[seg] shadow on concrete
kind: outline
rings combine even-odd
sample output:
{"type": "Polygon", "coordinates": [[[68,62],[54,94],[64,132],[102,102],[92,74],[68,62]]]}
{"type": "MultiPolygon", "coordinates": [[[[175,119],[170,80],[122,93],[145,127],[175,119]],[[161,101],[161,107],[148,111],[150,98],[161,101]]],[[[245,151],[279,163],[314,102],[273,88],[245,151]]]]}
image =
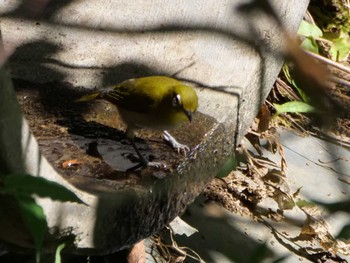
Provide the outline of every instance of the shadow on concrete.
{"type": "MultiPolygon", "coordinates": [[[[271,260],[276,256],[273,251],[266,247],[262,240],[259,244],[255,239],[244,233],[245,229],[239,229],[230,221],[234,220],[222,212],[221,215],[209,216],[204,207],[206,206],[204,197],[200,196],[188,208],[181,218],[190,225],[198,230],[198,232],[189,237],[182,235],[175,235],[174,238],[177,243],[180,247],[187,247],[195,251],[206,262],[225,262],[248,263],[253,263],[266,262],[266,260],[271,260]]],[[[246,224],[248,228],[251,219],[247,218],[240,218],[240,220],[246,220],[246,224]]],[[[198,262],[187,257],[185,262],[198,262]]]]}

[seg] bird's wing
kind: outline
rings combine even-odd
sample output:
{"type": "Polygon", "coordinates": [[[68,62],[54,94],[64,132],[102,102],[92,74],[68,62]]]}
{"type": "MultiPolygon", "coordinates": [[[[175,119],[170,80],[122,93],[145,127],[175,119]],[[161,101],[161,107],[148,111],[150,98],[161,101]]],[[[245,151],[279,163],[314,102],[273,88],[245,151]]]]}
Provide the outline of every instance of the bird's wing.
{"type": "Polygon", "coordinates": [[[146,113],[150,112],[155,109],[160,101],[160,98],[151,91],[152,87],[147,87],[133,83],[132,81],[126,81],[121,84],[116,86],[110,91],[104,94],[104,98],[117,106],[127,110],[142,113],[146,113]]]}

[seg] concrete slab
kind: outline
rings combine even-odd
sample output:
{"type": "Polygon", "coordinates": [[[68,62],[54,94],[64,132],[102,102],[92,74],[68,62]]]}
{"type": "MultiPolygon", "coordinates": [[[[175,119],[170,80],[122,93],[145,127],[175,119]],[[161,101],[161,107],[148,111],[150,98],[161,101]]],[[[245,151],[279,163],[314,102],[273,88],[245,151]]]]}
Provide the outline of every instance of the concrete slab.
{"type": "MultiPolygon", "coordinates": [[[[199,97],[199,112],[215,120],[215,125],[208,127],[202,142],[193,148],[189,158],[178,167],[177,171],[164,179],[160,179],[151,187],[144,188],[142,196],[132,193],[96,195],[79,190],[63,179],[42,156],[26,122],[20,122],[16,134],[9,128],[1,134],[0,147],[11,156],[24,156],[14,162],[25,164],[21,166],[9,165],[9,172],[25,172],[55,180],[73,189],[90,207],[84,207],[72,204],[55,203],[45,199],[38,200],[45,210],[51,232],[51,240],[57,240],[68,233],[76,239],[67,249],[73,252],[103,254],[122,249],[157,231],[182,211],[200,192],[206,183],[215,175],[247,130],[271,87],[282,65],[282,58],[278,55],[284,39],[277,22],[257,7],[260,7],[244,0],[196,1],[120,1],[104,0],[100,1],[53,1],[44,9],[40,6],[29,6],[23,1],[4,1],[0,3],[2,37],[6,50],[13,53],[11,59],[12,77],[39,83],[66,82],[75,87],[98,88],[110,86],[128,78],[151,75],[163,75],[174,76],[195,86],[199,97]],[[9,141],[23,142],[17,147],[9,146],[9,141]],[[87,225],[81,219],[81,215],[91,219],[87,225]],[[30,139],[29,150],[26,143],[30,139]]],[[[308,0],[298,1],[272,1],[275,10],[288,30],[295,32],[308,4],[308,0]]],[[[0,126],[13,127],[3,113],[11,111],[21,120],[18,108],[4,100],[0,126]]],[[[0,89],[0,99],[13,93],[10,87],[0,89]]],[[[19,239],[17,246],[28,246],[19,239]]]]}

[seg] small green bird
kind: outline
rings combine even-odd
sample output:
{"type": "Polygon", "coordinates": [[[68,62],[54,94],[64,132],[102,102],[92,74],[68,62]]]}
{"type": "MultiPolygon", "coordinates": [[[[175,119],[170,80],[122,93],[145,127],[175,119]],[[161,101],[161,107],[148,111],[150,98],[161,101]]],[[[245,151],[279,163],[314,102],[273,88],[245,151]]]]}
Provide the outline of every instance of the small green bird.
{"type": "Polygon", "coordinates": [[[87,95],[77,100],[78,102],[89,101],[98,98],[102,98],[117,106],[119,112],[123,120],[127,126],[126,135],[137,154],[142,165],[151,165],[140,153],[134,142],[135,130],[145,128],[160,130],[164,130],[164,137],[177,151],[186,153],[190,148],[176,141],[166,130],[177,127],[182,123],[188,121],[192,121],[192,114],[198,109],[198,98],[194,89],[173,78],[162,76],[151,76],[126,80],[110,90],[87,95]]]}

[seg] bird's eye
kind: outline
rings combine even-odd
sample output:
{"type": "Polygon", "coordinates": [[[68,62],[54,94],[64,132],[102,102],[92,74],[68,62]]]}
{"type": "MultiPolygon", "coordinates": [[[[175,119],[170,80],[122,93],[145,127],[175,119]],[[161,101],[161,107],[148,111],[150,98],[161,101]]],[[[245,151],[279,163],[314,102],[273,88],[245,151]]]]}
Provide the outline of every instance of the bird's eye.
{"type": "Polygon", "coordinates": [[[181,96],[178,94],[176,94],[173,98],[172,104],[175,108],[180,106],[181,104],[181,96]]]}

